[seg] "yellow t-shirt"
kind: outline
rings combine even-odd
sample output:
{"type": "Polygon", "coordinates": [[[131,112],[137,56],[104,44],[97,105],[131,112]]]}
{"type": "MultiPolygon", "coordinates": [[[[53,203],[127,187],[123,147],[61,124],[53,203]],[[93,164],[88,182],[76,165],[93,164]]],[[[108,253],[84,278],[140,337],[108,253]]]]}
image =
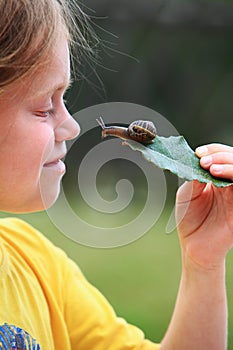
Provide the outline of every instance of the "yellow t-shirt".
{"type": "Polygon", "coordinates": [[[32,227],[21,220],[13,218],[0,219],[0,246],[2,258],[0,270],[0,349],[4,349],[4,323],[8,324],[7,329],[13,329],[15,334],[21,330],[21,336],[28,333],[30,337],[35,339],[35,344],[41,344],[34,347],[27,345],[26,349],[61,350],[157,350],[159,346],[145,339],[142,331],[136,327],[128,324],[121,318],[117,317],[112,308],[98,290],[88,283],[75,263],[70,260],[63,251],[58,248],[32,227]]]}

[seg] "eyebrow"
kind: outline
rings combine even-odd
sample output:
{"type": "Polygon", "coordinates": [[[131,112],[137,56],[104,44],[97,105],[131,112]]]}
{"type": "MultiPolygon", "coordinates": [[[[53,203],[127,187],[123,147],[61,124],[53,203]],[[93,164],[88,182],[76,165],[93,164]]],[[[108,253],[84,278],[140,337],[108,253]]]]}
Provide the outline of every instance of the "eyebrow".
{"type": "Polygon", "coordinates": [[[46,95],[50,95],[56,91],[63,90],[64,92],[68,90],[70,87],[72,83],[72,79],[70,77],[69,80],[64,80],[63,82],[56,85],[51,88],[46,94],[46,95]]]}
{"type": "Polygon", "coordinates": [[[45,97],[53,95],[55,91],[63,90],[65,92],[69,89],[73,82],[72,78],[71,77],[67,80],[64,80],[64,81],[55,85],[48,90],[44,92],[41,91],[34,95],[34,97],[45,97]]]}

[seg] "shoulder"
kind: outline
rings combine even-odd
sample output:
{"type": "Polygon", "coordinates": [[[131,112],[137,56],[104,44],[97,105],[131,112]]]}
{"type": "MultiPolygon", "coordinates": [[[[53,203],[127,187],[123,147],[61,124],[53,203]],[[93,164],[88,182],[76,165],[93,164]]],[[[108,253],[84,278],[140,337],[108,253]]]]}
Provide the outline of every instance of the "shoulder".
{"type": "Polygon", "coordinates": [[[38,250],[42,245],[43,248],[48,247],[48,249],[51,249],[53,245],[45,236],[32,226],[23,220],[16,218],[10,217],[6,218],[0,220],[0,235],[2,239],[10,244],[14,245],[14,241],[17,243],[18,247],[22,246],[26,249],[34,249],[38,250]]]}
{"type": "Polygon", "coordinates": [[[61,249],[55,246],[53,243],[34,227],[23,220],[16,218],[9,218],[0,219],[0,239],[6,250],[12,254],[16,254],[22,258],[35,268],[45,274],[54,273],[58,272],[63,273],[62,270],[66,269],[66,265],[69,260],[65,252],[61,249]]]}
{"type": "Polygon", "coordinates": [[[42,284],[47,284],[46,288],[53,289],[56,294],[59,294],[58,289],[58,285],[62,294],[62,286],[65,281],[69,280],[70,276],[75,274],[78,278],[82,280],[83,276],[78,266],[72,261],[69,258],[63,250],[55,245],[40,232],[28,223],[18,218],[5,218],[0,220],[0,243],[4,245],[5,250],[10,259],[14,256],[14,261],[17,261],[24,265],[26,264],[30,269],[35,274],[42,284]]]}

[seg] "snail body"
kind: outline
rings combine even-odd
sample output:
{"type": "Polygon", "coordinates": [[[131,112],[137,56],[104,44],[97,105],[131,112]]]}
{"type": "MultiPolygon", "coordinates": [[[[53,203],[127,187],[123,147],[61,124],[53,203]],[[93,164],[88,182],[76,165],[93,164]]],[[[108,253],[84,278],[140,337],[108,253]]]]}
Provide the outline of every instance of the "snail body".
{"type": "Polygon", "coordinates": [[[106,126],[101,116],[97,120],[98,124],[101,126],[102,130],[102,137],[104,138],[108,136],[113,136],[118,137],[125,140],[125,139],[129,139],[146,144],[152,143],[154,138],[155,138],[157,133],[156,128],[152,122],[151,121],[139,120],[132,122],[128,127],[112,126],[106,126]]]}

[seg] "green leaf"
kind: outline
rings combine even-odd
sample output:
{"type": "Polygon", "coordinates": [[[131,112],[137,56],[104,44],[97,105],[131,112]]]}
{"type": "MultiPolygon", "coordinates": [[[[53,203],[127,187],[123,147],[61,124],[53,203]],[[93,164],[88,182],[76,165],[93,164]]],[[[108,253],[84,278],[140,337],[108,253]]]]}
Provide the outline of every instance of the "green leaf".
{"type": "Polygon", "coordinates": [[[232,184],[232,182],[224,179],[225,180],[211,176],[211,174],[200,166],[199,158],[195,154],[188,144],[183,136],[174,136],[168,137],[156,136],[152,144],[145,145],[128,139],[125,143],[129,145],[133,150],[141,152],[145,159],[153,163],[161,169],[168,170],[176,175],[181,178],[189,181],[196,180],[200,182],[205,183],[211,182],[217,187],[223,187],[228,186],[232,184]]]}

